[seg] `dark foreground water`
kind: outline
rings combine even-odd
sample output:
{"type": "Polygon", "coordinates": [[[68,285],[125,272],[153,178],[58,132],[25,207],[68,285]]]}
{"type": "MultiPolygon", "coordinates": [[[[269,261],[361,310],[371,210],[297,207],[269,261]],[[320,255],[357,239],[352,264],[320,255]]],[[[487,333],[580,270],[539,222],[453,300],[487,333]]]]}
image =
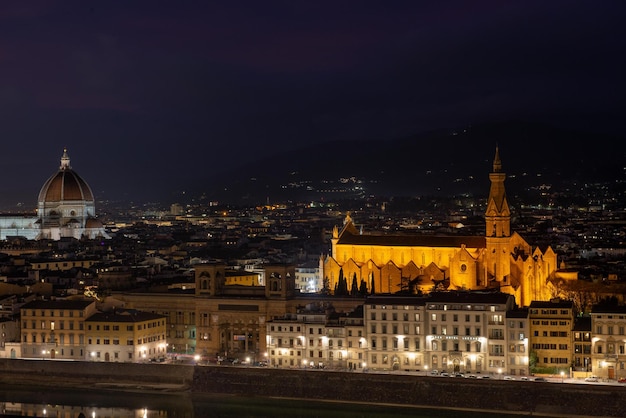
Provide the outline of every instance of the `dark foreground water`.
{"type": "Polygon", "coordinates": [[[381,418],[401,417],[424,418],[430,417],[445,418],[459,417],[470,418],[508,418],[521,416],[467,411],[386,406],[380,405],[275,399],[221,395],[193,395],[185,393],[139,393],[104,391],[85,389],[53,389],[46,387],[0,386],[0,416],[5,417],[19,416],[62,418],[154,418],[231,418],[264,417],[279,418],[284,417],[301,418],[358,418],[362,417],[381,418]]]}

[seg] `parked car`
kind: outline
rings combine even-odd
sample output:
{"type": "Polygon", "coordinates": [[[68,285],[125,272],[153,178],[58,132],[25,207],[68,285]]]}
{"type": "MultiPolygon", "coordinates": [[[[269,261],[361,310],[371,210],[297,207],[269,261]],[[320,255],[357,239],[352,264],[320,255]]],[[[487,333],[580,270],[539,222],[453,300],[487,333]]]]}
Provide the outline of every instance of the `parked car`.
{"type": "Polygon", "coordinates": [[[430,371],[430,375],[436,376],[439,375],[439,371],[436,369],[430,371]]]}
{"type": "Polygon", "coordinates": [[[503,380],[515,380],[515,378],[511,376],[506,375],[506,376],[503,377],[503,380]]]}
{"type": "Polygon", "coordinates": [[[620,383],[626,383],[626,377],[622,377],[618,379],[617,382],[620,383]]]}
{"type": "Polygon", "coordinates": [[[597,376],[593,375],[592,376],[586,377],[584,380],[587,382],[597,382],[599,381],[597,376]]]}
{"type": "Polygon", "coordinates": [[[532,380],[535,382],[547,382],[547,380],[545,378],[541,377],[537,377],[532,380]]]}

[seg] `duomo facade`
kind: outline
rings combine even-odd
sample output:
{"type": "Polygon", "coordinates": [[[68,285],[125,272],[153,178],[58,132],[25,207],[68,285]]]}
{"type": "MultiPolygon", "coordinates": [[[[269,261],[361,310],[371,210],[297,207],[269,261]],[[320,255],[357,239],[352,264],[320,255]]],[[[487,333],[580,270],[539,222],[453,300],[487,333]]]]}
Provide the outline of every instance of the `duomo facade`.
{"type": "Polygon", "coordinates": [[[20,216],[10,215],[0,215],[0,239],[4,240],[10,237],[21,237],[31,240],[39,240],[43,239],[58,240],[64,238],[87,239],[105,239],[109,238],[102,224],[96,217],[94,195],[88,184],[71,168],[69,156],[66,149],[64,149],[59,168],[56,173],[49,177],[43,185],[38,195],[36,216],[24,215],[20,216]]]}
{"type": "Polygon", "coordinates": [[[491,185],[485,215],[485,236],[448,236],[366,234],[358,231],[349,215],[345,218],[343,227],[334,229],[332,239],[332,253],[321,258],[324,279],[332,292],[342,277],[349,285],[356,279],[357,286],[365,284],[368,293],[395,293],[401,290],[426,293],[434,289],[443,290],[496,290],[513,295],[518,305],[527,307],[533,301],[547,301],[554,295],[550,280],[558,276],[557,256],[551,247],[542,250],[534,248],[517,233],[511,231],[511,214],[504,184],[506,176],[503,170],[497,146],[490,176],[491,185]]]}

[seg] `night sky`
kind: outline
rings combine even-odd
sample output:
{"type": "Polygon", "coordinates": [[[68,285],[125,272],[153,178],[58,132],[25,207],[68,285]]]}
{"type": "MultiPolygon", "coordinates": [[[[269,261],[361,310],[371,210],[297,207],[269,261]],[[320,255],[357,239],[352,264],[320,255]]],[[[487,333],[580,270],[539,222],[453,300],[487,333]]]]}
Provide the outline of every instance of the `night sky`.
{"type": "Polygon", "coordinates": [[[0,190],[0,208],[35,209],[37,195],[45,180],[57,171],[64,146],[68,148],[72,168],[88,182],[98,199],[162,199],[185,190],[186,185],[203,177],[209,189],[225,168],[247,164],[283,149],[336,140],[393,139],[428,130],[516,118],[542,121],[623,135],[626,67],[626,4],[623,0],[565,1],[336,1],[88,1],[1,1],[0,6],[0,163],[3,175],[0,190]]]}

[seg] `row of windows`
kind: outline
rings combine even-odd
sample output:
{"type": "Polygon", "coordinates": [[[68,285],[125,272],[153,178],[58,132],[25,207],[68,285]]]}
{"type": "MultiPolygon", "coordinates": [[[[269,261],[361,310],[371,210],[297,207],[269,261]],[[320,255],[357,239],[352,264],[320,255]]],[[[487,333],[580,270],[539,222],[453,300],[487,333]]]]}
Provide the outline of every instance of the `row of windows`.
{"type": "MultiPolygon", "coordinates": [[[[104,345],[108,345],[112,344],[114,345],[118,345],[120,344],[119,339],[113,339],[111,344],[111,340],[107,338],[106,338],[102,340],[102,344],[104,345]]],[[[134,345],[132,339],[128,339],[130,340],[127,340],[126,345],[134,345]]],[[[100,345],[101,343],[101,339],[97,337],[95,344],[100,345]]],[[[88,344],[93,344],[94,339],[90,338],[88,340],[88,344]]]]}
{"type": "Polygon", "coordinates": [[[535,343],[531,345],[533,349],[555,350],[558,348],[560,350],[569,350],[569,348],[568,344],[545,344],[535,343]]]}
{"type": "MultiPolygon", "coordinates": [[[[97,351],[99,352],[96,352],[92,353],[92,356],[98,359],[99,359],[103,356],[101,356],[101,352],[97,351]]],[[[127,354],[128,360],[132,360],[133,356],[133,354],[132,352],[128,352],[127,354]]],[[[119,352],[114,352],[113,354],[113,358],[115,359],[119,359],[119,352]]]]}
{"type": "MultiPolygon", "coordinates": [[[[47,321],[40,321],[40,329],[44,329],[56,330],[56,324],[58,324],[58,329],[64,330],[66,326],[66,321],[57,321],[59,322],[52,321],[48,323],[47,321]]],[[[67,325],[69,330],[75,330],[75,324],[78,324],[77,330],[83,330],[83,322],[73,321],[67,321],[67,325]]],[[[22,329],[38,329],[36,320],[31,321],[31,328],[28,327],[28,321],[24,320],[22,324],[22,329]]]]}
{"type": "MultiPolygon", "coordinates": [[[[598,334],[602,334],[615,335],[614,330],[615,332],[615,327],[612,325],[607,325],[605,326],[601,325],[597,325],[596,328],[596,333],[598,334]],[[606,330],[606,332],[603,331],[606,330]]],[[[625,335],[625,330],[626,330],[624,326],[620,326],[616,328],[618,332],[617,335],[625,335]]]]}
{"type": "Polygon", "coordinates": [[[558,321],[554,320],[550,321],[546,320],[532,320],[532,325],[553,326],[569,326],[570,322],[571,321],[558,321]]]}
{"type": "MultiPolygon", "coordinates": [[[[391,348],[396,350],[401,347],[406,351],[410,350],[410,339],[406,338],[402,339],[395,337],[391,339],[391,348]]],[[[376,350],[378,347],[378,339],[374,336],[370,341],[370,346],[372,350],[376,350]]],[[[384,350],[388,349],[388,341],[389,341],[386,337],[380,338],[381,345],[381,349],[384,350]]],[[[420,350],[420,339],[414,339],[413,350],[418,351],[420,350]]]]}
{"type": "Polygon", "coordinates": [[[566,358],[548,358],[544,357],[543,359],[543,363],[546,364],[568,364],[570,361],[570,359],[566,358]]]}
{"type": "MultiPolygon", "coordinates": [[[[40,321],[40,329],[47,329],[56,330],[54,329],[64,330],[66,326],[66,321],[61,320],[59,321],[40,321]]],[[[162,325],[161,321],[150,323],[137,325],[137,330],[148,329],[162,325]]],[[[78,323],[78,330],[84,330],[84,323],[76,321],[67,321],[68,330],[75,330],[75,324],[78,323]]],[[[107,331],[120,331],[120,325],[102,325],[102,330],[107,331]]],[[[31,321],[31,328],[28,327],[28,321],[24,320],[22,324],[22,329],[37,329],[37,323],[35,320],[31,321]]],[[[134,331],[135,327],[134,325],[126,325],[126,331],[134,331]]],[[[95,325],[95,330],[100,332],[101,326],[99,325],[95,325]]],[[[92,331],[92,325],[88,323],[87,329],[92,331]]]]}
{"type": "MultiPolygon", "coordinates": [[[[48,316],[51,317],[55,317],[55,312],[58,312],[58,316],[60,317],[64,317],[65,313],[66,312],[68,312],[68,316],[70,317],[74,317],[74,313],[75,311],[70,310],[67,311],[63,310],[56,311],[52,310],[51,310],[49,311],[48,312],[48,316]]],[[[41,309],[40,314],[41,318],[46,316],[46,311],[41,309]]],[[[30,316],[34,316],[34,317],[38,316],[36,310],[32,310],[30,316]]],[[[84,312],[82,311],[76,311],[77,312],[78,312],[78,317],[82,317],[84,316],[84,312]]],[[[24,316],[28,315],[25,311],[24,316]]]]}
{"type": "MultiPolygon", "coordinates": [[[[621,344],[617,345],[614,343],[607,343],[606,346],[606,354],[616,354],[616,349],[617,347],[617,352],[621,355],[625,354],[625,348],[624,344],[621,344]]],[[[598,343],[597,343],[595,347],[596,347],[597,354],[603,354],[604,352],[604,344],[598,343]]]]}
{"type": "MultiPolygon", "coordinates": [[[[38,334],[34,333],[31,336],[31,343],[57,343],[57,341],[59,345],[66,345],[66,334],[59,334],[57,337],[59,338],[53,340],[44,333],[40,334],[38,339],[38,334]]],[[[76,344],[76,336],[73,334],[67,334],[67,344],[72,345],[76,344]]],[[[78,336],[78,344],[84,344],[84,335],[80,334],[78,336]]],[[[28,343],[28,335],[23,333],[22,340],[24,343],[28,343]]]]}
{"type": "MultiPolygon", "coordinates": [[[[415,313],[411,315],[405,311],[401,316],[403,321],[410,321],[410,320],[419,322],[421,318],[420,313],[415,313]]],[[[392,321],[398,321],[399,316],[397,312],[392,312],[390,316],[392,321]]],[[[388,317],[386,312],[381,312],[380,315],[380,320],[387,321],[388,317]]],[[[377,320],[378,316],[376,312],[370,312],[370,320],[377,320]]]]}
{"type": "MultiPolygon", "coordinates": [[[[431,304],[427,306],[427,309],[431,311],[436,310],[442,310],[447,311],[445,310],[459,311],[464,310],[483,311],[487,310],[486,305],[463,305],[455,304],[451,305],[439,304],[431,304]]],[[[490,305],[488,310],[491,312],[495,312],[502,309],[499,306],[490,305]]]]}
{"type": "MultiPolygon", "coordinates": [[[[444,322],[448,320],[448,314],[443,314],[431,313],[430,316],[432,321],[437,321],[439,317],[439,320],[444,322]]],[[[452,321],[454,322],[458,322],[459,320],[459,315],[457,314],[452,314],[452,321]]],[[[481,321],[481,315],[474,315],[474,322],[480,323],[481,321]]],[[[465,315],[464,316],[464,322],[471,322],[471,315],[467,314],[465,315]]],[[[498,314],[498,316],[501,321],[502,316],[498,314]]]]}
{"type": "MultiPolygon", "coordinates": [[[[410,366],[412,362],[416,366],[420,366],[422,362],[421,356],[416,356],[413,360],[407,356],[401,356],[401,358],[394,356],[392,359],[394,363],[400,363],[406,366],[410,366]]],[[[380,364],[387,365],[390,361],[389,355],[385,354],[380,356],[380,360],[381,358],[380,364]]],[[[379,359],[377,354],[370,354],[370,363],[375,365],[379,364],[378,359],[379,359]]]]}
{"type": "MultiPolygon", "coordinates": [[[[119,331],[121,326],[117,325],[102,325],[102,330],[104,331],[108,331],[112,330],[115,331],[119,331]]],[[[126,325],[126,331],[131,331],[135,330],[133,325],[126,325]]],[[[95,329],[96,331],[100,331],[101,326],[99,325],[95,325],[95,329]]],[[[87,329],[91,331],[93,326],[89,323],[87,329]]]]}
{"type": "Polygon", "coordinates": [[[530,309],[529,313],[532,315],[540,314],[545,315],[566,315],[570,316],[572,312],[568,309],[559,309],[561,310],[555,309],[530,309]]]}
{"type": "MultiPolygon", "coordinates": [[[[541,336],[544,337],[555,337],[564,338],[569,337],[569,332],[563,331],[541,331],[541,336]]],[[[532,333],[534,337],[539,337],[540,335],[540,331],[536,330],[532,333]]]]}
{"type": "MultiPolygon", "coordinates": [[[[44,333],[40,334],[33,333],[31,336],[31,343],[57,343],[60,345],[66,345],[66,334],[59,334],[53,338],[44,333]]],[[[166,339],[162,334],[157,336],[151,336],[137,339],[137,344],[139,345],[166,339]]],[[[70,345],[74,345],[77,337],[73,334],[67,334],[67,343],[70,345]]],[[[78,344],[84,344],[84,335],[80,334],[78,337],[78,344]]],[[[105,337],[102,342],[105,346],[111,344],[111,340],[105,337]]],[[[28,343],[28,335],[24,334],[21,340],[25,343],[28,343]]],[[[113,345],[119,345],[119,339],[113,339],[112,342],[113,345]]],[[[128,339],[125,345],[133,345],[133,339],[128,339]]],[[[88,338],[88,344],[92,344],[94,340],[93,338],[88,338]]],[[[101,344],[100,338],[95,338],[96,344],[101,344]]]]}

